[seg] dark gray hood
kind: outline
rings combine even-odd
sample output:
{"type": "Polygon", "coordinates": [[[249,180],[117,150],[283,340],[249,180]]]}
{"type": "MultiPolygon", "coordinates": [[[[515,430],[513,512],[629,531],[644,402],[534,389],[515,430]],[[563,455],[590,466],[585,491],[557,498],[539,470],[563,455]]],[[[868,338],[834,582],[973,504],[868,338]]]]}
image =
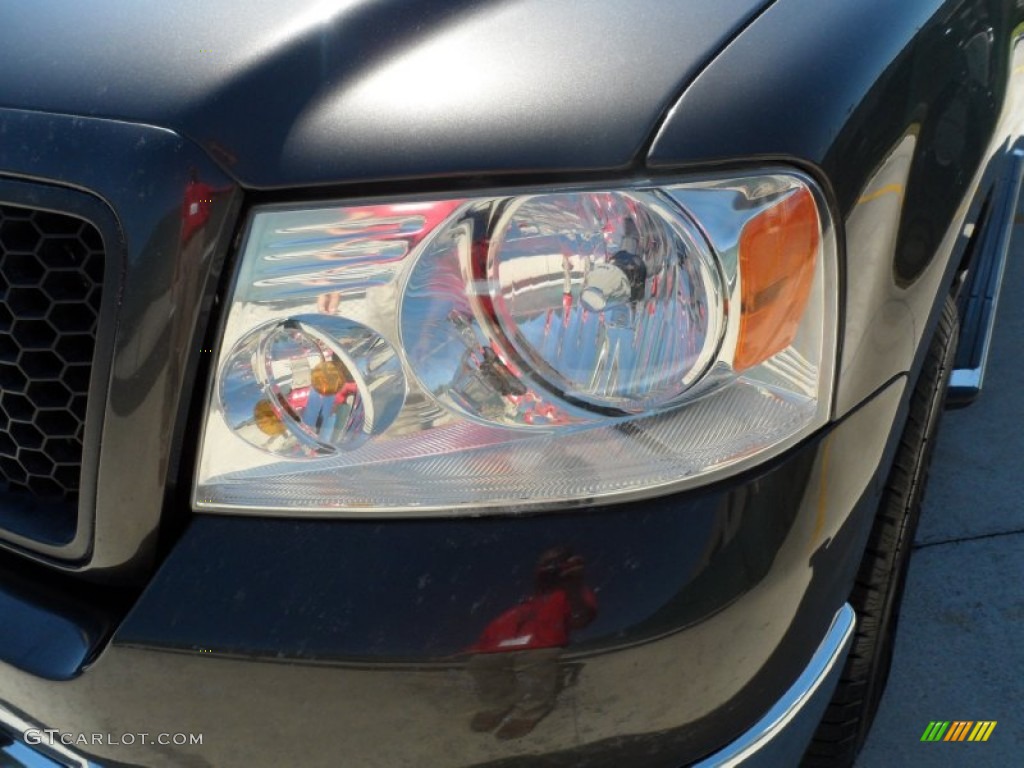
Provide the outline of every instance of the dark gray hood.
{"type": "Polygon", "coordinates": [[[613,169],[628,166],[683,87],[722,45],[771,0],[592,0],[583,3],[546,0],[238,0],[152,2],[148,0],[109,0],[103,3],[69,3],[64,0],[0,0],[0,106],[126,119],[168,127],[198,141],[247,186],[273,187],[477,173],[613,169]]]}

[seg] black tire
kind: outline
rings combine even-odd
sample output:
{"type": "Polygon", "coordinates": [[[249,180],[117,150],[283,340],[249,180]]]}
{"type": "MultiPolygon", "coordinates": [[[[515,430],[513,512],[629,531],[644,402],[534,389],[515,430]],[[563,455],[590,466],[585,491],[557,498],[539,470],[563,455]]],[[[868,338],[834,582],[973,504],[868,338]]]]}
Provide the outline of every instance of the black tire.
{"type": "Polygon", "coordinates": [[[809,768],[846,768],[852,765],[867,737],[888,678],[911,550],[920,515],[932,453],[958,341],[958,311],[953,301],[947,298],[928,355],[911,399],[909,414],[850,598],[858,619],[852,646],[836,691],[801,765],[809,768]]]}

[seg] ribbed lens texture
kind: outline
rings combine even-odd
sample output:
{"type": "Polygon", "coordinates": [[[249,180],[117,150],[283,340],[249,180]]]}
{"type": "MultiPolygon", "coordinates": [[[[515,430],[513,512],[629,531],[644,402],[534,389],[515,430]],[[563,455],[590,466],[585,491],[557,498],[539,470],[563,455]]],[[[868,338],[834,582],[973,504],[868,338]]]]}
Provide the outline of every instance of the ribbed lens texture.
{"type": "Polygon", "coordinates": [[[104,257],[100,235],[91,224],[70,216],[4,205],[0,207],[0,483],[9,493],[26,494],[42,500],[76,502],[80,476],[84,419],[100,304],[104,257]]]}
{"type": "Polygon", "coordinates": [[[615,427],[606,427],[563,435],[536,436],[521,431],[517,440],[482,425],[462,425],[437,431],[428,455],[403,457],[400,471],[392,464],[344,454],[311,471],[307,465],[299,475],[289,473],[289,466],[259,468],[239,474],[216,490],[217,502],[244,506],[256,503],[304,508],[322,507],[325,496],[338,505],[356,508],[366,505],[403,508],[438,507],[438,499],[485,501],[487,506],[514,509],[523,503],[523,477],[530,478],[528,503],[591,502],[602,496],[636,492],[662,484],[668,485],[708,470],[734,464],[766,441],[780,439],[807,421],[817,407],[810,401],[792,401],[768,395],[758,386],[741,383],[722,393],[721,399],[701,399],[689,409],[689,420],[683,422],[666,413],[615,427]],[[471,454],[462,448],[469,443],[477,447],[471,454]]]}

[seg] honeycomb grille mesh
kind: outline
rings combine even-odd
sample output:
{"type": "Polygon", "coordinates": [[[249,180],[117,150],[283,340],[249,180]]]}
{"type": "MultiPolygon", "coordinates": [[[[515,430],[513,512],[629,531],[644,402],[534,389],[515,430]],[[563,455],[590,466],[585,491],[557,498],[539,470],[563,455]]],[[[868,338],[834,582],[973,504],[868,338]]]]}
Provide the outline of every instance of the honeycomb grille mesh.
{"type": "Polygon", "coordinates": [[[20,497],[65,506],[77,503],[82,461],[84,421],[101,297],[104,257],[100,233],[89,223],[67,215],[0,204],[0,489],[11,502],[20,497]]]}

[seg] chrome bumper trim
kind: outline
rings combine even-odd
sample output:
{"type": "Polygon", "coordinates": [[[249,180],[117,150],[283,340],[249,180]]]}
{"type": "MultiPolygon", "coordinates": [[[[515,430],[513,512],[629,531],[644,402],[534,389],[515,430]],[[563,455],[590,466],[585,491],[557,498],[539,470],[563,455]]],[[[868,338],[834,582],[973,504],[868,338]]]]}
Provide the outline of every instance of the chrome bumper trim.
{"type": "Polygon", "coordinates": [[[845,603],[835,617],[829,630],[805,669],[783,696],[754,726],[733,743],[711,756],[695,764],[692,768],[756,768],[798,764],[824,712],[836,686],[852,641],[856,622],[855,611],[845,603]]]}
{"type": "MultiPolygon", "coordinates": [[[[693,768],[776,768],[781,765],[796,765],[806,748],[834,690],[851,644],[856,621],[855,612],[845,603],[834,618],[829,630],[805,669],[783,696],[751,729],[727,747],[694,765],[693,768]]],[[[29,768],[100,768],[96,765],[59,744],[34,746],[27,742],[26,735],[40,729],[0,704],[0,725],[15,741],[11,744],[0,747],[0,764],[29,768]]]]}

